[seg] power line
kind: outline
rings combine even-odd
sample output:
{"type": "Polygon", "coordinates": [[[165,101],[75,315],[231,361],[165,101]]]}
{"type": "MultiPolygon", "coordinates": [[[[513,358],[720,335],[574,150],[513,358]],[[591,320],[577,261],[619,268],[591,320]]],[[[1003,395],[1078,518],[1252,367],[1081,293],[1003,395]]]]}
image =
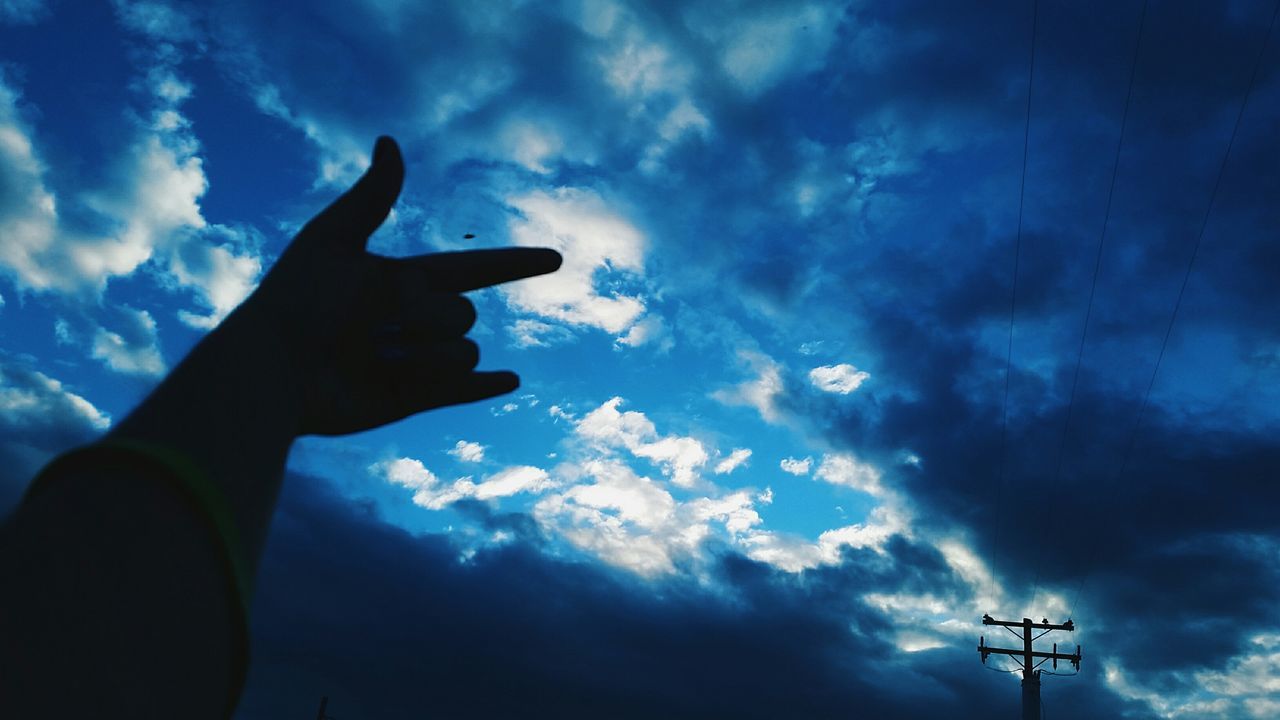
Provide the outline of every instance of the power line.
{"type": "MultiPolygon", "coordinates": [[[[1085,317],[1080,339],[1065,419],[1057,453],[1054,484],[1060,480],[1066,441],[1070,424],[1086,340],[1092,312],[1112,206],[1118,171],[1132,99],[1134,84],[1149,3],[1149,0],[1144,0],[1140,16],[1129,76],[1119,135],[1115,152],[1103,221],[1098,242],[1085,317]]],[[[1041,561],[1038,556],[1031,602],[1034,607],[1038,591],[1041,561]]]]}
{"type": "MultiPolygon", "coordinates": [[[[1272,15],[1254,66],[1211,192],[1210,198],[1183,277],[1171,316],[1165,331],[1160,350],[1141,404],[1116,479],[1123,478],[1134,449],[1140,426],[1149,403],[1149,398],[1169,341],[1207,226],[1229,160],[1230,154],[1249,100],[1253,90],[1280,11],[1280,0],[1278,0],[1272,15]]],[[[1072,615],[1078,602],[1089,574],[1087,571],[1082,577],[1071,605],[1072,615]]]]}
{"type": "Polygon", "coordinates": [[[1016,313],[1017,279],[1019,267],[1029,143],[1029,133],[1038,21],[1038,0],[1033,1],[1033,16],[1024,129],[1024,141],[1017,227],[1012,278],[1009,327],[1006,361],[1006,372],[1002,410],[1002,422],[1000,438],[1000,452],[996,514],[997,523],[991,563],[991,577],[987,597],[994,597],[995,571],[1003,525],[1002,499],[1005,482],[1008,403],[1010,387],[1014,323],[1016,313]]]}

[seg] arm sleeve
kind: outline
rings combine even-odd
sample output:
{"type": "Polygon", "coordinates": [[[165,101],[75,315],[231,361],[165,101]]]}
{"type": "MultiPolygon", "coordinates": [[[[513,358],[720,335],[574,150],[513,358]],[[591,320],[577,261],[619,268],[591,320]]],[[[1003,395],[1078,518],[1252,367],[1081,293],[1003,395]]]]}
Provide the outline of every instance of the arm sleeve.
{"type": "Polygon", "coordinates": [[[230,683],[224,717],[230,717],[238,703],[246,679],[249,659],[248,613],[252,590],[252,581],[247,572],[248,565],[236,527],[224,497],[199,468],[182,454],[165,447],[125,440],[109,439],[64,453],[48,464],[27,488],[23,502],[36,497],[62,476],[91,476],[105,470],[150,478],[173,485],[198,520],[213,536],[226,582],[226,598],[231,625],[231,666],[229,670],[230,683]]]}

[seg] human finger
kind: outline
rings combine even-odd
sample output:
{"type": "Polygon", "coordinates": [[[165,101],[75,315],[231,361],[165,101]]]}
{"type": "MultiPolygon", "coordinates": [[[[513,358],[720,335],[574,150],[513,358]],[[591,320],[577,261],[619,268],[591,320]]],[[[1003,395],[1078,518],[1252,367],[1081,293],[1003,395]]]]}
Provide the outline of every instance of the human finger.
{"type": "Polygon", "coordinates": [[[374,354],[382,365],[382,370],[396,376],[397,384],[438,381],[441,376],[457,375],[468,373],[475,368],[479,361],[479,347],[472,341],[463,337],[444,340],[423,340],[403,337],[393,341],[374,342],[374,354]]]}
{"type": "Polygon", "coordinates": [[[547,248],[500,248],[492,249],[429,254],[398,260],[406,274],[415,276],[432,289],[453,292],[464,292],[506,282],[554,272],[562,265],[562,256],[557,251],[547,248]]]}
{"type": "Polygon", "coordinates": [[[478,401],[512,392],[519,387],[519,377],[514,373],[506,371],[473,372],[445,383],[436,383],[418,386],[417,391],[404,394],[405,402],[412,406],[406,408],[407,414],[423,410],[478,401]]]}
{"type": "Polygon", "coordinates": [[[376,140],[371,166],[351,188],[310,221],[299,234],[299,238],[306,238],[312,242],[321,242],[348,249],[363,250],[370,235],[385,221],[397,199],[404,180],[404,164],[397,142],[387,136],[381,136],[376,140]]]}
{"type": "Polygon", "coordinates": [[[373,330],[375,340],[395,341],[402,339],[436,340],[463,336],[471,329],[477,318],[476,310],[471,301],[459,294],[435,292],[424,290],[410,289],[396,295],[379,313],[387,319],[373,330]]]}

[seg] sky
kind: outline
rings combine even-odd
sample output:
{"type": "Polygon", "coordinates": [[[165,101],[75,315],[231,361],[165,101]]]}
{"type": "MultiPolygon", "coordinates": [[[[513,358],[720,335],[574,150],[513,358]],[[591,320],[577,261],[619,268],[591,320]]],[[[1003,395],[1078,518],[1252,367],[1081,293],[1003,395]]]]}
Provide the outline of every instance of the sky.
{"type": "Polygon", "coordinates": [[[296,442],[252,603],[252,663],[238,718],[310,717],[323,695],[342,720],[540,714],[567,717],[1013,717],[1020,697],[1016,664],[977,655],[978,636],[1013,647],[980,618],[1073,620],[1078,630],[1041,640],[1084,649],[1078,675],[1043,677],[1045,717],[1266,718],[1280,715],[1280,440],[1280,40],[1268,37],[1275,1],[705,2],[317,2],[0,0],[0,512],[10,509],[44,461],[111,428],[262,279],[299,227],[365,170],[377,134],[394,135],[406,156],[406,189],[370,249],[391,256],[504,245],[554,246],[566,259],[558,274],[473,293],[482,368],[519,371],[523,386],[509,397],[428,413],[361,435],[296,442]]]}

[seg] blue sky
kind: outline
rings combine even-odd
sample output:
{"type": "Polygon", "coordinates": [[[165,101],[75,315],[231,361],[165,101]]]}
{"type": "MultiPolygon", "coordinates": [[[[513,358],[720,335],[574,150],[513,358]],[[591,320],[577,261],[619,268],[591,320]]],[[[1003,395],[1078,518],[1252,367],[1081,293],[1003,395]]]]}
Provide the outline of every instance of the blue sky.
{"type": "Polygon", "coordinates": [[[8,508],[46,459],[111,427],[260,281],[296,229],[363,171],[378,133],[398,138],[408,167],[404,194],[370,249],[392,255],[514,244],[557,247],[566,259],[560,273],[474,294],[483,367],[519,371],[523,387],[510,397],[426,414],[359,436],[302,439],[295,447],[254,604],[254,658],[242,718],[311,712],[322,694],[337,717],[416,717],[540,707],[559,715],[623,716],[983,716],[1017,707],[1017,679],[983,671],[974,653],[982,616],[1074,618],[1087,661],[1077,678],[1045,678],[1046,712],[1061,717],[1273,717],[1280,709],[1280,644],[1277,533],[1280,230],[1280,41],[1267,44],[1215,196],[1213,190],[1275,7],[1271,1],[1149,4],[1108,214],[1108,197],[1143,3],[1040,2],[1029,127],[1026,112],[1032,2],[417,3],[393,0],[276,4],[0,0],[0,507],[8,508]],[[1018,264],[1007,404],[1005,394],[1015,247],[1018,264]],[[1160,349],[1185,277],[1187,284],[1163,356],[1160,349]]]}

